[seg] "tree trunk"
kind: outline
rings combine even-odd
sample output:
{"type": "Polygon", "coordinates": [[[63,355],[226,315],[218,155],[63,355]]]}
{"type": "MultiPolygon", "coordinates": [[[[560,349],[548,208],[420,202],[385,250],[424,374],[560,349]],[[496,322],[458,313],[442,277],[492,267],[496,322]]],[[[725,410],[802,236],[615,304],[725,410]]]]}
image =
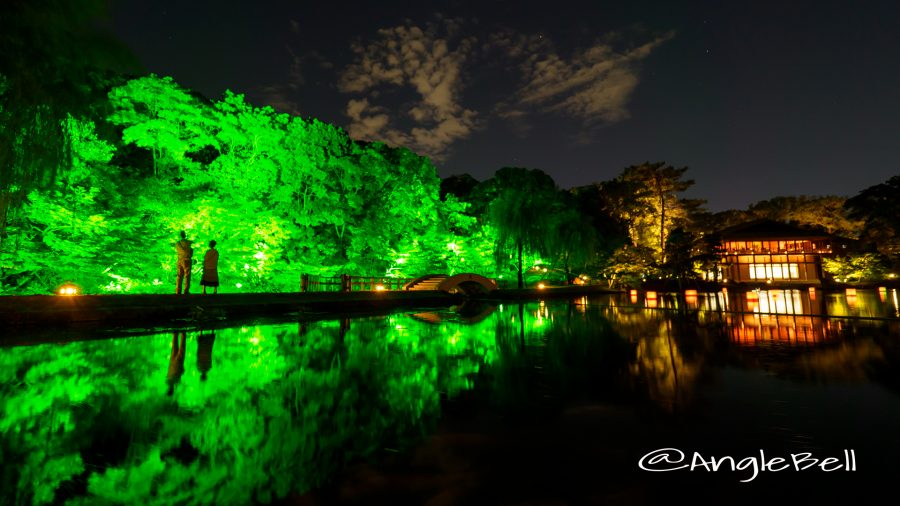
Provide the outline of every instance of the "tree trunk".
{"type": "Polygon", "coordinates": [[[523,264],[523,245],[522,241],[518,241],[517,246],[517,260],[518,288],[521,289],[524,287],[523,264]]]}
{"type": "Polygon", "coordinates": [[[658,188],[660,199],[660,207],[661,211],[660,220],[660,247],[661,263],[665,263],[665,221],[666,217],[665,208],[665,196],[660,185],[658,188]]]}

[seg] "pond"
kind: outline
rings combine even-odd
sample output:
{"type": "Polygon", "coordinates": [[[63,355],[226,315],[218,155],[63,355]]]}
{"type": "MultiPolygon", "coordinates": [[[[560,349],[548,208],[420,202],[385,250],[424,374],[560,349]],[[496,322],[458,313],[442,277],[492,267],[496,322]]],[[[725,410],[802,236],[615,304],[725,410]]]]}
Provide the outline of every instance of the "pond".
{"type": "Polygon", "coordinates": [[[851,500],[892,490],[900,465],[900,326],[896,290],[830,294],[794,290],[677,295],[648,293],[420,310],[356,318],[309,318],[232,326],[225,322],[130,336],[0,348],[2,504],[236,504],[259,503],[318,504],[644,504],[686,498],[697,504],[851,500]]]}

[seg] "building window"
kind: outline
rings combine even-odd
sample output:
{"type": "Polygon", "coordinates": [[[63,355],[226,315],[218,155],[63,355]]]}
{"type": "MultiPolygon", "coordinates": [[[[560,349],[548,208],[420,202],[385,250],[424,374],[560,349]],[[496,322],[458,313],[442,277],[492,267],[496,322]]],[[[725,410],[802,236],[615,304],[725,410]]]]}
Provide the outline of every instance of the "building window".
{"type": "Polygon", "coordinates": [[[749,265],[749,269],[750,279],[799,279],[799,273],[798,264],[794,263],[758,263],[749,265]]]}

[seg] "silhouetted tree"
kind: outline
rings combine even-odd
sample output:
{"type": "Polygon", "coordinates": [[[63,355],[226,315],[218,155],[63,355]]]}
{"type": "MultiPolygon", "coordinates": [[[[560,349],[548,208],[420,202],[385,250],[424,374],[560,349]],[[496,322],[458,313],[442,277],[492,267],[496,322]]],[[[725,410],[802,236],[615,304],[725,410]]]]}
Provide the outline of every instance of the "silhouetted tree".
{"type": "Polygon", "coordinates": [[[482,194],[495,194],[488,207],[489,221],[496,231],[496,253],[498,262],[502,262],[511,255],[516,259],[517,282],[519,288],[524,287],[523,257],[526,252],[541,253],[547,252],[550,233],[553,225],[553,216],[560,206],[559,193],[552,178],[540,170],[508,167],[499,170],[491,180],[483,183],[482,194]]]}
{"type": "Polygon", "coordinates": [[[891,178],[883,183],[864,189],[857,195],[847,200],[845,206],[851,218],[863,220],[864,224],[862,238],[877,247],[880,252],[892,256],[900,255],[900,175],[891,178]]]}

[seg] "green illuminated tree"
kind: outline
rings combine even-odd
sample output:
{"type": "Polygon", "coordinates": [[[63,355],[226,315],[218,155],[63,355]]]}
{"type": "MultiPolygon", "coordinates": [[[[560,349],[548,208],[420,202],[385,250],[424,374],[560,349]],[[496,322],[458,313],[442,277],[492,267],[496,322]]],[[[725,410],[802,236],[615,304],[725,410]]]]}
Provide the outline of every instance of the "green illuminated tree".
{"type": "Polygon", "coordinates": [[[22,211],[22,221],[0,246],[0,279],[4,293],[45,293],[63,280],[75,281],[89,291],[170,292],[174,269],[173,236],[185,229],[203,254],[203,246],[212,238],[219,244],[223,290],[297,290],[301,274],[403,275],[411,277],[433,272],[492,271],[485,251],[493,249],[492,229],[477,221],[457,199],[440,199],[440,182],[432,162],[405,149],[352,141],[342,129],[317,121],[294,117],[248,104],[242,96],[227,92],[221,101],[209,100],[181,87],[171,79],[152,75],[129,80],[109,91],[106,116],[95,123],[71,116],[66,125],[66,142],[72,153],[57,182],[31,194],[22,211]]]}
{"type": "Polygon", "coordinates": [[[133,69],[132,60],[123,46],[101,29],[96,20],[105,16],[108,7],[107,2],[100,0],[10,0],[0,3],[0,168],[0,244],[11,237],[15,241],[16,229],[10,234],[4,229],[14,221],[14,215],[32,190],[44,190],[54,183],[58,174],[67,168],[71,153],[65,133],[67,118],[71,115],[81,119],[88,116],[102,98],[114,77],[108,70],[133,69]]]}

